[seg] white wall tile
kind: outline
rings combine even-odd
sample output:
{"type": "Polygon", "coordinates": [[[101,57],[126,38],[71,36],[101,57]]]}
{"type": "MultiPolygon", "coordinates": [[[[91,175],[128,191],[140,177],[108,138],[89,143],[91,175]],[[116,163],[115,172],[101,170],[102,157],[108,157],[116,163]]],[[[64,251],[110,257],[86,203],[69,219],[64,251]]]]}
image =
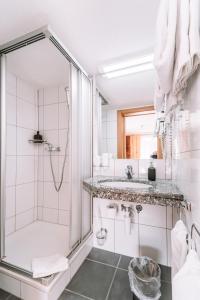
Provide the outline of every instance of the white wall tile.
{"type": "Polygon", "coordinates": [[[9,125],[7,126],[6,139],[6,154],[9,155],[16,155],[16,133],[17,135],[16,127],[11,125],[9,125]]]}
{"type": "Polygon", "coordinates": [[[138,237],[138,224],[132,223],[130,225],[130,232],[127,232],[124,222],[116,220],[115,223],[115,252],[121,254],[133,257],[134,256],[139,256],[138,237]]]}
{"type": "Polygon", "coordinates": [[[31,129],[35,130],[37,124],[36,123],[36,106],[23,100],[19,99],[17,99],[17,125],[24,128],[31,129]]]}
{"type": "Polygon", "coordinates": [[[117,137],[117,123],[115,122],[107,122],[107,130],[108,138],[111,139],[116,139],[117,137]]]}
{"type": "Polygon", "coordinates": [[[117,110],[108,110],[107,113],[107,120],[110,121],[117,121],[117,110]]]}
{"type": "Polygon", "coordinates": [[[37,214],[38,216],[38,220],[43,220],[43,207],[38,206],[37,212],[38,210],[37,214]]]}
{"type": "Polygon", "coordinates": [[[172,207],[168,206],[167,207],[167,227],[168,229],[172,229],[172,207]]]}
{"type": "Polygon", "coordinates": [[[65,87],[67,86],[59,86],[59,102],[66,102],[67,101],[65,87]]]}
{"type": "Polygon", "coordinates": [[[51,223],[58,223],[58,210],[49,208],[43,208],[43,220],[51,223]]]}
{"type": "Polygon", "coordinates": [[[7,218],[11,217],[15,215],[15,187],[13,186],[14,187],[10,187],[6,188],[6,218],[7,218]]]}
{"type": "Polygon", "coordinates": [[[127,165],[131,165],[133,167],[134,177],[138,178],[138,160],[126,159],[119,159],[115,160],[115,176],[119,176],[126,177],[125,168],[126,170],[127,165]]]}
{"type": "Polygon", "coordinates": [[[32,210],[29,210],[23,213],[17,215],[16,218],[16,229],[19,230],[21,228],[26,226],[30,224],[34,221],[34,209],[30,209],[32,210]]]}
{"type": "Polygon", "coordinates": [[[8,235],[14,232],[15,230],[15,217],[11,217],[11,218],[5,220],[5,235],[8,235]]]}
{"type": "Polygon", "coordinates": [[[16,96],[17,82],[16,76],[15,76],[9,72],[6,72],[6,91],[11,94],[16,96]]]}
{"type": "Polygon", "coordinates": [[[70,213],[69,211],[59,210],[59,224],[69,226],[70,224],[70,213]]]}
{"type": "Polygon", "coordinates": [[[25,211],[30,209],[34,207],[34,183],[29,183],[25,184],[22,184],[17,186],[16,189],[16,212],[17,214],[25,211]]]}
{"type": "Polygon", "coordinates": [[[166,229],[148,226],[144,225],[140,225],[140,255],[143,256],[148,256],[155,260],[157,263],[161,263],[162,264],[167,265],[167,244],[166,229]]]}
{"type": "Polygon", "coordinates": [[[44,199],[43,203],[44,207],[49,208],[53,208],[58,209],[58,194],[55,189],[53,183],[45,182],[44,185],[44,199]]]}
{"type": "Polygon", "coordinates": [[[17,106],[16,105],[16,96],[10,95],[12,94],[7,93],[6,96],[6,118],[7,124],[16,125],[17,106]]]}
{"type": "Polygon", "coordinates": [[[142,204],[143,209],[140,213],[139,216],[139,220],[140,224],[148,225],[157,227],[161,227],[166,228],[166,214],[167,216],[166,207],[164,206],[154,205],[142,204]]]}
{"type": "Polygon", "coordinates": [[[39,206],[43,206],[44,196],[44,182],[38,182],[37,189],[38,187],[37,196],[37,205],[39,206]]]}
{"type": "Polygon", "coordinates": [[[8,156],[6,159],[6,186],[12,186],[16,184],[16,156],[8,156]]]}
{"type": "Polygon", "coordinates": [[[171,230],[168,229],[167,232],[167,246],[168,260],[167,265],[170,266],[171,266],[171,230]]]}
{"type": "Polygon", "coordinates": [[[47,87],[49,88],[45,88],[44,91],[44,105],[56,103],[58,102],[59,95],[59,91],[58,87],[47,87]]]}
{"type": "Polygon", "coordinates": [[[93,226],[94,238],[94,247],[102,249],[109,251],[114,252],[114,220],[108,219],[102,219],[102,221],[99,221],[98,218],[94,218],[93,220],[94,222],[93,226]],[[104,228],[106,228],[108,232],[107,234],[107,238],[103,246],[99,245],[97,241],[96,236],[97,232],[99,231],[101,226],[104,228]]]}
{"type": "Polygon", "coordinates": [[[22,99],[33,104],[35,104],[35,90],[33,86],[23,80],[19,79],[17,79],[17,96],[22,99]]]}
{"type": "MultiPolygon", "coordinates": [[[[65,153],[66,146],[67,140],[68,138],[68,145],[67,154],[69,157],[69,152],[70,138],[70,134],[67,135],[67,129],[63,129],[59,130],[59,144],[61,152],[60,150],[59,155],[64,155],[65,153]]],[[[58,136],[58,133],[57,134],[58,136]]]]}
{"type": "MultiPolygon", "coordinates": [[[[50,158],[49,156],[45,156],[43,157],[44,163],[44,181],[48,181],[52,182],[53,181],[52,170],[51,172],[50,158]]],[[[58,183],[59,180],[58,173],[58,169],[59,157],[57,156],[52,156],[52,163],[55,176],[55,178],[58,183]]]]}
{"type": "Polygon", "coordinates": [[[17,184],[27,183],[30,182],[34,182],[35,178],[34,174],[35,168],[35,161],[34,156],[18,156],[17,159],[17,184]]]}
{"type": "Polygon", "coordinates": [[[44,126],[45,130],[49,130],[58,129],[58,104],[50,104],[52,105],[48,105],[44,106],[44,126]]]}
{"type": "Polygon", "coordinates": [[[59,192],[59,209],[64,210],[70,210],[71,197],[70,196],[70,184],[66,183],[63,183],[61,188],[59,192]]]}
{"type": "Polygon", "coordinates": [[[118,213],[116,209],[112,209],[108,208],[108,206],[113,204],[117,205],[120,210],[120,204],[116,201],[109,200],[105,199],[98,198],[94,198],[93,201],[93,213],[94,217],[99,218],[104,218],[113,219],[117,217],[118,213]]]}
{"type": "MultiPolygon", "coordinates": [[[[68,157],[65,164],[65,166],[63,180],[63,182],[69,182],[70,180],[70,175],[71,177],[70,171],[71,169],[70,168],[71,164],[70,166],[70,161],[68,157]]],[[[64,160],[64,156],[60,156],[59,159],[59,175],[58,177],[60,181],[62,170],[64,160]]]]}
{"type": "MultiPolygon", "coordinates": [[[[46,141],[54,146],[59,146],[59,136],[57,128],[56,130],[52,130],[44,131],[44,136],[45,140],[48,140],[46,141]]],[[[44,147],[44,155],[48,155],[49,156],[48,146],[46,144],[44,147]]],[[[57,151],[56,153],[52,152],[52,155],[58,155],[57,151]]]]}
{"type": "Polygon", "coordinates": [[[59,103],[59,128],[62,129],[68,128],[68,124],[69,112],[67,108],[67,103],[65,102],[63,103],[59,103]]]}
{"type": "Polygon", "coordinates": [[[36,133],[33,130],[21,128],[18,127],[17,130],[17,154],[20,155],[34,155],[35,153],[35,148],[37,146],[29,142],[29,140],[33,139],[33,135],[36,133]]]}

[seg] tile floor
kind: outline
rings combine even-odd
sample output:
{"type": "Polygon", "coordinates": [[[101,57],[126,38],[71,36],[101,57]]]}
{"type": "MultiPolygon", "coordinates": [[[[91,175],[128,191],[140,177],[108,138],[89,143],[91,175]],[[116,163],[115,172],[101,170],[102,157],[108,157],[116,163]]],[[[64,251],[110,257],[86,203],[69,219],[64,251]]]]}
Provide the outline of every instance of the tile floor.
{"type": "MultiPolygon", "coordinates": [[[[89,255],[71,281],[59,299],[60,300],[82,300],[86,299],[91,300],[136,300],[137,298],[133,296],[130,290],[128,275],[128,265],[131,259],[130,257],[125,256],[106,251],[101,250],[96,248],[93,248],[89,255]]],[[[171,291],[171,271],[169,267],[161,266],[162,275],[161,278],[162,282],[161,287],[161,291],[162,295],[160,300],[172,300],[171,291]]]]}
{"type": "MultiPolygon", "coordinates": [[[[92,250],[61,296],[60,296],[59,300],[130,300],[138,300],[133,295],[130,290],[128,275],[128,265],[131,259],[130,257],[125,256],[94,248],[92,250]]],[[[162,282],[161,287],[161,291],[162,295],[160,300],[172,300],[171,291],[171,271],[169,267],[161,266],[161,278],[162,282]]],[[[0,300],[17,300],[19,299],[2,290],[0,290],[0,300]]]]}

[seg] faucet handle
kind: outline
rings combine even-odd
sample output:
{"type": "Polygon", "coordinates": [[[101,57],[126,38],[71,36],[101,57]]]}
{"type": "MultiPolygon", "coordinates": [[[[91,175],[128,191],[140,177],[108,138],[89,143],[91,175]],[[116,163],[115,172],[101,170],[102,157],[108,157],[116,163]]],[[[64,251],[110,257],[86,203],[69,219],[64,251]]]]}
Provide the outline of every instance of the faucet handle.
{"type": "Polygon", "coordinates": [[[134,173],[132,165],[127,165],[125,171],[128,176],[128,174],[132,176],[134,175],[134,173]]]}

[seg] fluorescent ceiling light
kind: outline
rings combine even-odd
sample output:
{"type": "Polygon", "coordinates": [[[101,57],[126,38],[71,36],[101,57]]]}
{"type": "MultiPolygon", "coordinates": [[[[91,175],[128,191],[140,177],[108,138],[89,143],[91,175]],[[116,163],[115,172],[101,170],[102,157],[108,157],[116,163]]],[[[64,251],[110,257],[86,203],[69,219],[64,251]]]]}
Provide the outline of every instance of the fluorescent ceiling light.
{"type": "Polygon", "coordinates": [[[144,56],[130,59],[126,60],[116,63],[110,64],[106,66],[102,66],[101,69],[102,73],[106,73],[115,71],[139,65],[151,62],[153,62],[153,54],[149,54],[144,56]]]}
{"type": "Polygon", "coordinates": [[[145,63],[137,65],[130,67],[130,66],[126,68],[121,69],[117,69],[116,71],[105,72],[102,76],[110,79],[110,78],[114,78],[127,75],[144,71],[153,70],[154,68],[153,63],[151,62],[147,63],[145,63]]]}

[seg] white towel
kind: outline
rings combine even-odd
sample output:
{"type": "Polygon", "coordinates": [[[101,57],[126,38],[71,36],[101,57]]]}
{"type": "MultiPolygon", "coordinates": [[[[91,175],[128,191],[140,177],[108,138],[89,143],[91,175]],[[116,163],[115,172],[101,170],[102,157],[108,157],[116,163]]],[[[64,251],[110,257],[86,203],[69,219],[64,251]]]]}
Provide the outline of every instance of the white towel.
{"type": "Polygon", "coordinates": [[[34,258],[32,261],[32,266],[33,278],[39,278],[48,276],[52,274],[64,271],[67,269],[68,269],[68,259],[63,256],[59,254],[57,254],[50,256],[46,257],[34,258]]]}
{"type": "Polygon", "coordinates": [[[197,254],[194,250],[190,250],[185,263],[181,269],[175,276],[172,281],[172,290],[173,300],[199,300],[200,298],[200,261],[197,254]]]}
{"type": "Polygon", "coordinates": [[[157,30],[156,36],[156,40],[154,58],[154,64],[157,74],[157,78],[155,90],[155,107],[157,111],[161,111],[164,104],[164,100],[166,96],[172,89],[175,55],[176,30],[177,18],[177,0],[162,0],[159,8],[157,21],[156,32],[157,30]]]}
{"type": "Polygon", "coordinates": [[[173,94],[177,96],[181,99],[188,82],[188,80],[198,67],[200,63],[200,44],[199,21],[199,0],[178,0],[178,11],[176,39],[176,56],[174,72],[173,87],[173,94]]]}
{"type": "Polygon", "coordinates": [[[188,246],[186,241],[187,233],[188,233],[186,228],[184,224],[180,219],[175,225],[171,232],[171,244],[172,256],[171,254],[172,260],[172,278],[178,272],[185,262],[187,254],[188,246]]]}

